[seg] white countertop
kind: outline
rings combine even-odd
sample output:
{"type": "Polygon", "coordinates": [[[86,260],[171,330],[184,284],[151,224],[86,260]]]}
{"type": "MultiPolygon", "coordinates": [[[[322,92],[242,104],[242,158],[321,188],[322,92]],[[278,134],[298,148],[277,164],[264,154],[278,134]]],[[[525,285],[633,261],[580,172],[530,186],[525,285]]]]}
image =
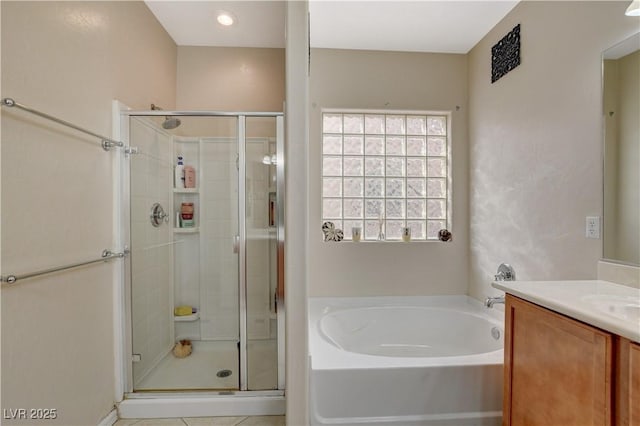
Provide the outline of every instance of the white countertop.
{"type": "Polygon", "coordinates": [[[575,281],[493,281],[492,286],[502,291],[607,331],[624,337],[636,342],[640,342],[640,289],[630,287],[600,280],[577,280],[575,281]]]}

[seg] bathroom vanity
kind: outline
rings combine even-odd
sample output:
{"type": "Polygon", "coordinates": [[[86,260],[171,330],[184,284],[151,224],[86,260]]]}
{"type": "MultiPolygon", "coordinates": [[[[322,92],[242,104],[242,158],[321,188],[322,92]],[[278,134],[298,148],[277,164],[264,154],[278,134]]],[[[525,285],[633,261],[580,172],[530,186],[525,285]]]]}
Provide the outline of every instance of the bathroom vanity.
{"type": "Polygon", "coordinates": [[[505,357],[503,425],[640,425],[640,290],[603,281],[586,281],[494,282],[492,286],[506,292],[505,325],[505,357]]]}

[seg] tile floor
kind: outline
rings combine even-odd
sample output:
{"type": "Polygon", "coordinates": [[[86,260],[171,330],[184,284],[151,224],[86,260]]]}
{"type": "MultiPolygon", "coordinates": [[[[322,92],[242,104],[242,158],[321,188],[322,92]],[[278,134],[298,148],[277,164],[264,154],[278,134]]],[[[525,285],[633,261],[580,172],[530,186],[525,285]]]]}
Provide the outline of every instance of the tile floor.
{"type": "Polygon", "coordinates": [[[252,416],[248,417],[209,417],[187,418],[151,419],[122,419],[117,421],[113,426],[207,426],[285,426],[285,416],[252,416]]]}

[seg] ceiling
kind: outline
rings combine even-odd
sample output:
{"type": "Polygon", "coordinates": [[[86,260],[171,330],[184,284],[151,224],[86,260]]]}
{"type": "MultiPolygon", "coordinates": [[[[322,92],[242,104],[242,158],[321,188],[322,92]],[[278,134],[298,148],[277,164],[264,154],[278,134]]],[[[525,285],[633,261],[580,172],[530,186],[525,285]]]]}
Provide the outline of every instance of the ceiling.
{"type": "Polygon", "coordinates": [[[147,0],[146,4],[178,46],[210,46],[284,48],[285,11],[285,3],[281,1],[179,1],[147,0]],[[235,24],[229,27],[225,27],[217,23],[216,18],[219,11],[231,12],[237,19],[235,24]]]}
{"type": "MultiPolygon", "coordinates": [[[[339,1],[333,0],[311,0],[309,5],[311,47],[349,49],[458,53],[466,53],[517,4],[519,0],[502,0],[494,1],[474,0],[470,1],[448,0],[439,1],[373,0],[339,1]]],[[[146,4],[177,44],[183,46],[279,47],[284,48],[285,2],[265,0],[259,1],[173,1],[147,0],[146,4]],[[237,23],[230,27],[224,27],[216,22],[217,12],[221,10],[233,13],[237,18],[237,23]]]]}
{"type": "Polygon", "coordinates": [[[628,55],[640,49],[640,33],[636,33],[636,34],[604,51],[603,56],[604,59],[619,59],[624,56],[628,55]]]}

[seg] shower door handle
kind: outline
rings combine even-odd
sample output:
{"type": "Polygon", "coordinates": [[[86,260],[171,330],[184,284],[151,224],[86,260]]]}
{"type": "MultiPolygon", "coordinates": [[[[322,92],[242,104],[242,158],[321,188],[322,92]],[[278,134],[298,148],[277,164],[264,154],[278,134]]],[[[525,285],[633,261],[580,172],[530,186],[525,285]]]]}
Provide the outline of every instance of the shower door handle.
{"type": "Polygon", "coordinates": [[[234,237],[233,248],[233,253],[237,254],[239,253],[240,245],[240,237],[239,235],[235,235],[234,237]]]}

